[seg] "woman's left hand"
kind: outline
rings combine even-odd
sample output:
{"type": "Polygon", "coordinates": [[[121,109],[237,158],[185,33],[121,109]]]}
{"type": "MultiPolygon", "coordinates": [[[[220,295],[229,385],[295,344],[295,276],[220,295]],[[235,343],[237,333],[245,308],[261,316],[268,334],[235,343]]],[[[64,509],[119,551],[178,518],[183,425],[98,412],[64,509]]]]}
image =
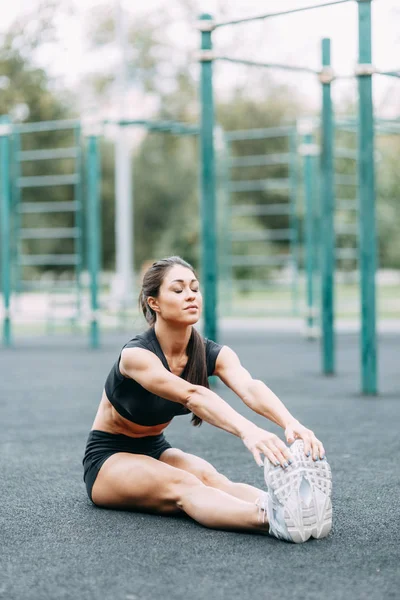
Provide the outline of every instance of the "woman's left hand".
{"type": "Polygon", "coordinates": [[[304,450],[306,455],[311,454],[314,460],[325,458],[325,451],[322,442],[317,439],[313,431],[301,425],[299,421],[293,419],[286,427],[285,432],[285,436],[289,444],[293,443],[297,439],[302,439],[304,442],[304,450]]]}

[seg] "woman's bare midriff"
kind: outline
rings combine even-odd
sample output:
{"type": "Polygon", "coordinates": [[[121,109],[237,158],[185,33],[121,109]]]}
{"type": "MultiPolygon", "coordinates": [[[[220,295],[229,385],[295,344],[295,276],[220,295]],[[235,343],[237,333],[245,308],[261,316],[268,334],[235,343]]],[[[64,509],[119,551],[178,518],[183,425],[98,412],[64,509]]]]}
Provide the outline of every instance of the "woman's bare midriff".
{"type": "Polygon", "coordinates": [[[134,423],[126,419],[119,414],[108,400],[108,399],[104,390],[95,419],[92,426],[92,430],[98,430],[108,432],[106,433],[121,434],[138,438],[148,436],[155,436],[160,434],[168,425],[172,421],[154,426],[145,426],[134,423]]]}

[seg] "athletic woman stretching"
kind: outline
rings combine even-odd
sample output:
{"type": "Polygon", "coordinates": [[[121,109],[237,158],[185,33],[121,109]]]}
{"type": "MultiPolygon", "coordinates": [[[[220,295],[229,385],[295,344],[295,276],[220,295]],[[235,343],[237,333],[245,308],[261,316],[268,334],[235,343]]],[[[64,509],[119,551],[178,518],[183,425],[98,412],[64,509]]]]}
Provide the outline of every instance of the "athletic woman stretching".
{"type": "Polygon", "coordinates": [[[202,298],[197,277],[192,267],[178,256],[154,262],[144,275],[140,303],[149,327],[144,333],[137,335],[124,346],[106,381],[101,401],[89,436],[83,461],[85,481],[89,497],[94,504],[100,507],[167,514],[184,512],[204,526],[217,529],[257,531],[296,543],[328,535],[332,524],[331,489],[331,475],[322,443],[292,416],[275,394],[261,380],[254,380],[241,363],[233,350],[202,337],[193,326],[199,320],[202,309],[202,298]],[[265,456],[264,469],[267,492],[246,484],[232,482],[203,459],[170,446],[163,433],[175,415],[191,414],[193,425],[199,425],[204,420],[241,438],[259,466],[263,466],[262,452],[265,456]],[[283,428],[290,449],[276,435],[257,426],[242,416],[209,388],[207,377],[215,374],[252,409],[283,428]]]}

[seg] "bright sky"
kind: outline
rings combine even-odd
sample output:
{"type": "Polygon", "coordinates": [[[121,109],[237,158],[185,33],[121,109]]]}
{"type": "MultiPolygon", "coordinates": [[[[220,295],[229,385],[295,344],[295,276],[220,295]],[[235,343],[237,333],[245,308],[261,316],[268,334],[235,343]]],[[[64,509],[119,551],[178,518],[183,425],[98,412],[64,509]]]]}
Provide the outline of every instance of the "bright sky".
{"type": "MultiPolygon", "coordinates": [[[[320,68],[320,39],[329,36],[332,40],[332,60],[334,68],[341,74],[351,74],[357,61],[357,2],[345,4],[244,25],[238,25],[217,30],[213,36],[217,52],[224,53],[224,48],[234,48],[234,56],[269,62],[280,62],[320,68]]],[[[93,69],[99,70],[103,63],[89,52],[85,42],[85,30],[91,17],[99,6],[113,7],[115,0],[69,0],[72,8],[71,15],[63,18],[59,25],[60,43],[41,57],[43,65],[65,85],[75,87],[93,69]]],[[[400,0],[373,0],[373,62],[379,69],[392,70],[400,69],[400,0]]],[[[147,0],[143,3],[122,0],[125,10],[134,16],[158,10],[167,11],[170,23],[167,32],[171,43],[184,54],[195,51],[199,42],[199,33],[184,21],[176,0],[147,0]]],[[[227,0],[197,0],[198,12],[210,12],[219,20],[243,17],[321,3],[321,0],[227,0]]],[[[391,117],[400,116],[400,80],[375,75],[374,96],[377,113],[391,117]]],[[[313,76],[276,72],[271,75],[275,80],[295,84],[309,100],[311,108],[318,106],[320,98],[319,84],[313,76]]],[[[245,81],[248,68],[219,62],[215,71],[216,94],[224,95],[239,78],[245,81]]],[[[0,30],[6,28],[12,20],[22,14],[40,0],[17,0],[12,2],[3,3],[0,30]]],[[[349,96],[355,98],[356,82],[335,82],[334,94],[337,101],[349,96]]],[[[193,24],[197,15],[193,14],[193,24]]]]}

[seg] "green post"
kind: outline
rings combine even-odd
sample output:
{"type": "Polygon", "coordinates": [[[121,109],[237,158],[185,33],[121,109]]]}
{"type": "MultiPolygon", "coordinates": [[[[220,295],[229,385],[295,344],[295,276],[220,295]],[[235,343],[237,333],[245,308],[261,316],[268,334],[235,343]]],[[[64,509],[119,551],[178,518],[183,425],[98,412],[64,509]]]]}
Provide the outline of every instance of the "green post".
{"type": "Polygon", "coordinates": [[[212,75],[212,63],[213,59],[211,34],[214,27],[212,17],[207,14],[202,14],[199,20],[199,28],[201,32],[201,51],[199,57],[201,64],[201,86],[200,90],[201,102],[200,148],[201,164],[201,198],[202,246],[202,276],[204,304],[204,336],[217,341],[217,254],[215,182],[214,127],[214,113],[212,75]]]}
{"type": "Polygon", "coordinates": [[[290,212],[289,216],[290,242],[290,250],[292,270],[292,283],[291,287],[292,297],[292,314],[297,316],[299,311],[299,288],[298,284],[299,264],[299,222],[297,208],[297,190],[298,186],[297,159],[297,133],[295,130],[289,134],[289,150],[290,154],[289,169],[289,202],[290,212]]]}
{"type": "Polygon", "coordinates": [[[100,172],[98,142],[98,137],[95,135],[88,135],[87,162],[87,191],[88,197],[87,206],[88,246],[88,263],[90,278],[90,292],[91,308],[90,331],[90,344],[92,348],[99,348],[99,342],[98,303],[98,279],[100,267],[100,192],[99,194],[100,172]]]}
{"type": "Polygon", "coordinates": [[[330,39],[326,38],[322,40],[322,70],[320,78],[322,85],[322,106],[321,189],[321,300],[322,358],[323,373],[327,375],[334,374],[335,370],[334,308],[334,279],[335,257],[334,222],[334,178],[333,167],[333,116],[331,92],[331,83],[333,79],[333,74],[331,68],[331,46],[330,39]]]}
{"type": "Polygon", "coordinates": [[[359,229],[361,280],[361,350],[362,394],[377,395],[377,357],[376,334],[376,299],[375,278],[377,259],[375,204],[374,143],[372,80],[371,15],[371,0],[358,0],[359,42],[359,64],[357,69],[359,96],[359,154],[358,167],[359,189],[359,212],[360,216],[359,229]]]}
{"type": "Polygon", "coordinates": [[[299,122],[298,132],[302,137],[302,143],[300,147],[300,153],[303,157],[304,185],[305,211],[305,260],[306,282],[306,301],[307,305],[306,314],[306,334],[309,340],[317,338],[317,329],[315,323],[316,314],[315,305],[314,281],[316,268],[315,217],[314,174],[314,158],[320,151],[314,142],[313,131],[313,124],[309,119],[299,122]]]}
{"type": "Polygon", "coordinates": [[[11,347],[11,326],[10,307],[11,285],[11,251],[10,246],[11,242],[10,237],[11,226],[10,213],[11,196],[10,179],[10,143],[11,123],[4,121],[0,125],[0,157],[1,179],[0,194],[1,208],[0,222],[1,220],[1,264],[2,288],[4,307],[3,332],[3,342],[6,347],[11,347]]]}

